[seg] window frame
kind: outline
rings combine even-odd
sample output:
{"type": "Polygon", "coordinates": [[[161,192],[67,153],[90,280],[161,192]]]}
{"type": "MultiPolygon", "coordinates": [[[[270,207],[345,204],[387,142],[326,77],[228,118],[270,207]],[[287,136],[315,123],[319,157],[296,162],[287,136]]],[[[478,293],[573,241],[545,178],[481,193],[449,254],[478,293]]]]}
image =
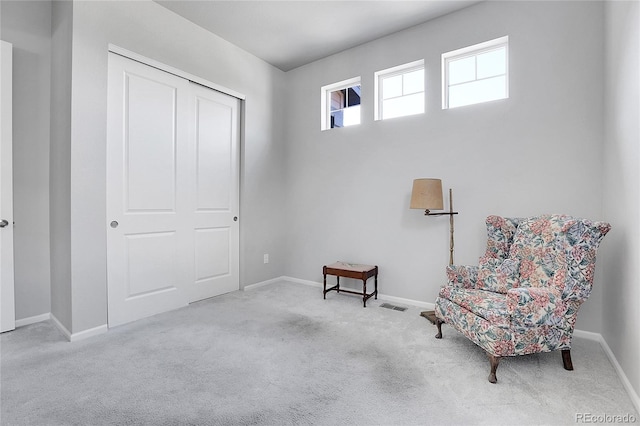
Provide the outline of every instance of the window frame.
{"type": "MultiPolygon", "coordinates": [[[[424,59],[419,60],[374,72],[374,97],[375,101],[374,106],[374,121],[386,120],[383,117],[383,109],[384,95],[382,87],[384,79],[406,74],[419,70],[423,70],[423,88],[422,92],[415,92],[410,94],[423,93],[423,112],[419,113],[393,117],[387,118],[388,119],[403,117],[413,115],[424,114],[426,109],[426,84],[424,72],[425,70],[424,59]]],[[[404,94],[397,98],[408,96],[404,94]]]]}
{"type": "MultiPolygon", "coordinates": [[[[336,91],[350,88],[354,86],[360,86],[360,107],[362,104],[362,90],[361,77],[359,76],[326,85],[321,87],[321,131],[332,129],[331,124],[331,110],[330,112],[331,104],[331,93],[336,91]]],[[[360,110],[360,125],[362,122],[362,110],[360,110]]]]}
{"type": "MultiPolygon", "coordinates": [[[[454,61],[464,59],[471,57],[476,57],[482,54],[505,47],[505,96],[494,100],[509,99],[509,36],[504,36],[498,38],[463,48],[448,52],[442,54],[442,109],[448,109],[479,104],[492,101],[485,101],[453,107],[449,107],[449,64],[454,61]]],[[[477,79],[462,83],[463,85],[471,82],[484,80],[475,78],[477,79]]],[[[494,78],[497,76],[492,76],[488,78],[494,78]]]]}

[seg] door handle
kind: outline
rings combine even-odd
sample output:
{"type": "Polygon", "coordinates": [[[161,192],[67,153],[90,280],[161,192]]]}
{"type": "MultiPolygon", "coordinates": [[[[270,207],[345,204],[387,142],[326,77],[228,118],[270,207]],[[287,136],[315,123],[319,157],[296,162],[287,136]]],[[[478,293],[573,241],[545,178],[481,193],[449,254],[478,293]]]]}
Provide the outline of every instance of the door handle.
{"type": "Polygon", "coordinates": [[[0,228],[3,228],[9,225],[9,222],[6,220],[2,219],[0,222],[0,228]]]}
{"type": "Polygon", "coordinates": [[[113,228],[117,228],[119,224],[117,221],[113,221],[110,223],[110,227],[113,228]]]}

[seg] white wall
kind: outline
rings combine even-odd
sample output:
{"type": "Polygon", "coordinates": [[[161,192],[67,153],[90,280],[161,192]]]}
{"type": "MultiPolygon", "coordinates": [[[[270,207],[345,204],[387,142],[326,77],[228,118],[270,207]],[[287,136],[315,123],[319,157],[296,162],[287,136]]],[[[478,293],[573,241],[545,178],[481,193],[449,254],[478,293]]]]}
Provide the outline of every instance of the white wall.
{"type": "MultiPolygon", "coordinates": [[[[198,76],[246,95],[245,110],[245,125],[242,144],[241,207],[241,283],[248,284],[280,276],[284,273],[281,211],[284,200],[282,162],[282,113],[278,107],[284,76],[282,72],[218,37],[200,28],[151,1],[101,2],[74,1],[73,6],[70,159],[70,251],[71,303],[66,309],[72,323],[64,324],[72,334],[107,324],[106,271],[106,224],[105,209],[106,187],[105,176],[107,72],[107,50],[110,43],[198,76]],[[262,253],[270,253],[270,265],[262,264],[262,253]]],[[[65,171],[59,170],[61,180],[65,171]]]]}
{"type": "MultiPolygon", "coordinates": [[[[527,216],[545,213],[565,213],[597,220],[602,219],[603,57],[603,4],[598,2],[485,2],[313,63],[287,73],[289,100],[287,107],[287,191],[288,195],[287,276],[322,282],[322,265],[339,259],[380,265],[380,293],[432,303],[445,279],[444,269],[448,261],[448,218],[425,218],[421,211],[408,209],[412,180],[421,177],[441,177],[444,188],[454,188],[456,242],[455,261],[460,264],[476,264],[486,242],[484,222],[486,215],[527,216]],[[510,37],[510,99],[450,110],[441,110],[441,53],[506,35],[510,37]],[[385,121],[373,121],[373,72],[424,58],[427,98],[426,114],[385,121]],[[357,76],[362,76],[362,125],[320,132],[320,86],[357,76]]],[[[602,275],[598,269],[594,293],[582,308],[577,328],[597,332],[601,331],[602,275]]]]}
{"type": "Polygon", "coordinates": [[[14,236],[15,287],[16,319],[22,319],[50,312],[50,287],[49,268],[50,262],[49,239],[49,135],[51,29],[51,3],[47,1],[1,1],[0,6],[2,10],[0,38],[13,44],[14,59],[13,82],[13,135],[14,217],[15,221],[14,236]]]}
{"type": "Polygon", "coordinates": [[[65,1],[52,2],[51,29],[51,103],[50,107],[51,119],[50,177],[49,185],[50,199],[51,284],[51,314],[70,331],[72,322],[71,303],[72,299],[71,286],[71,238],[70,191],[71,91],[72,25],[73,3],[65,1]]]}
{"type": "Polygon", "coordinates": [[[640,330],[640,311],[637,304],[640,299],[640,287],[638,283],[640,275],[640,227],[638,221],[638,212],[640,208],[640,157],[639,153],[640,135],[640,4],[636,2],[607,1],[605,6],[606,26],[605,132],[604,157],[604,208],[605,214],[613,227],[602,255],[606,290],[603,297],[604,318],[602,335],[618,360],[637,395],[640,394],[640,330]]]}

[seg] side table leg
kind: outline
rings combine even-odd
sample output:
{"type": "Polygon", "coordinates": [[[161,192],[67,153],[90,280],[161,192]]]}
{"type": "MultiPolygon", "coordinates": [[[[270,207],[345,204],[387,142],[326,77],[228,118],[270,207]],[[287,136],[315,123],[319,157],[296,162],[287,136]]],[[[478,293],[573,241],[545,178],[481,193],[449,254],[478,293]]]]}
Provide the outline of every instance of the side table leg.
{"type": "Polygon", "coordinates": [[[326,285],[326,276],[327,278],[326,269],[327,269],[325,265],[323,268],[323,299],[327,300],[326,299],[326,292],[327,294],[326,285]]]}
{"type": "Polygon", "coordinates": [[[336,290],[338,294],[340,291],[340,276],[336,276],[337,280],[337,283],[336,290]]]}
{"type": "Polygon", "coordinates": [[[367,308],[366,307],[367,296],[366,287],[366,281],[367,281],[366,277],[364,278],[363,279],[363,307],[367,308]]]}
{"type": "Polygon", "coordinates": [[[378,282],[377,265],[376,267],[376,272],[374,278],[374,289],[375,297],[374,297],[377,301],[378,289],[378,282]]]}

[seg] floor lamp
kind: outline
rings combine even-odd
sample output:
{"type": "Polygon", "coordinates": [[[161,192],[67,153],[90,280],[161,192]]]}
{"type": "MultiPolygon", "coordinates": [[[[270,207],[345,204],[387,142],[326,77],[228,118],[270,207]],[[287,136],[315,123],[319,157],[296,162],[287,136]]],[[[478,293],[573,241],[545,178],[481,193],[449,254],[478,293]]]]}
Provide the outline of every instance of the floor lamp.
{"type": "MultiPolygon", "coordinates": [[[[459,213],[453,211],[452,189],[449,189],[449,212],[431,212],[431,210],[443,210],[443,202],[442,183],[440,179],[426,178],[421,178],[413,180],[413,185],[410,206],[411,209],[425,209],[425,216],[439,216],[448,215],[450,219],[450,244],[449,265],[453,265],[454,241],[454,216],[459,213]]],[[[435,324],[436,319],[434,311],[423,311],[420,315],[426,318],[430,321],[435,324]]]]}

